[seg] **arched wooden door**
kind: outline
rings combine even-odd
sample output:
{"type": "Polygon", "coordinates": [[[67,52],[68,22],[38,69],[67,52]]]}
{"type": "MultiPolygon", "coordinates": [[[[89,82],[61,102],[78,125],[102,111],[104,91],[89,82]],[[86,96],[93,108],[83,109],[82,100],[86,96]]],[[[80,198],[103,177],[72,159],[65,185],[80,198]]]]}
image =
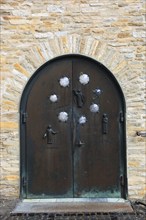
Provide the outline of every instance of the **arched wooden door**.
{"type": "Polygon", "coordinates": [[[21,136],[21,195],[25,198],[114,198],[126,197],[127,182],[126,177],[125,116],[125,106],[123,94],[116,80],[109,70],[93,59],[79,55],[66,55],[52,60],[48,62],[38,69],[29,81],[24,91],[21,102],[21,124],[20,128],[21,136]]]}

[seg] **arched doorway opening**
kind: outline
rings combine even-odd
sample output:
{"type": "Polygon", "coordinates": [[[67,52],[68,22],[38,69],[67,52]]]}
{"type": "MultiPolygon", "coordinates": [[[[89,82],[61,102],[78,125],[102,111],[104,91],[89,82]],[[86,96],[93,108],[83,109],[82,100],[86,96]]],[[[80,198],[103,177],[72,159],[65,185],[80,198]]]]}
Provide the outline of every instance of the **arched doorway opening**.
{"type": "Polygon", "coordinates": [[[21,155],[21,197],[24,198],[127,198],[127,193],[126,151],[125,109],[125,100],[121,89],[117,81],[111,72],[99,62],[88,57],[80,55],[64,55],[51,60],[46,63],[37,70],[26,85],[22,97],[20,107],[20,133],[21,155]]]}

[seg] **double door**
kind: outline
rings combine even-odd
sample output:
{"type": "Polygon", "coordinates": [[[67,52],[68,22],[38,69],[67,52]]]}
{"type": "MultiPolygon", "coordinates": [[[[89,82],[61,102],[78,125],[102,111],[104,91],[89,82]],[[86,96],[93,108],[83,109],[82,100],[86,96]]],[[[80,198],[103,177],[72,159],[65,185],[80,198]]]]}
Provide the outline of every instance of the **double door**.
{"type": "Polygon", "coordinates": [[[124,127],[123,118],[123,107],[119,91],[115,82],[112,78],[107,69],[105,69],[99,64],[91,60],[80,57],[72,56],[58,59],[39,69],[35,77],[29,85],[29,91],[26,97],[25,111],[27,115],[26,125],[24,125],[25,135],[25,149],[26,153],[25,164],[25,190],[27,198],[93,198],[104,197],[108,198],[117,197],[121,197],[122,193],[121,176],[124,175],[122,156],[123,132],[124,127]]]}

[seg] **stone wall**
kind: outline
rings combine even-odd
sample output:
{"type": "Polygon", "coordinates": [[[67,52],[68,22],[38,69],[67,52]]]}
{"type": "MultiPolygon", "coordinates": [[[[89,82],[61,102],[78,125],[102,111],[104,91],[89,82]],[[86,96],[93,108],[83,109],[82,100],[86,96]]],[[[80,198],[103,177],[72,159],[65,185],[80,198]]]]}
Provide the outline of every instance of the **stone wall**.
{"type": "Polygon", "coordinates": [[[129,198],[144,198],[146,194],[146,161],[145,138],[136,136],[136,131],[146,130],[145,125],[146,116],[145,111],[145,77],[144,72],[145,56],[145,26],[144,22],[145,4],[145,0],[52,0],[44,0],[40,1],[36,0],[1,0],[1,5],[2,17],[1,21],[2,25],[1,32],[1,67],[2,97],[1,128],[1,183],[0,190],[3,197],[19,197],[19,104],[22,92],[26,83],[38,67],[48,60],[56,56],[69,53],[78,53],[87,55],[99,61],[112,71],[122,88],[126,99],[127,109],[127,157],[128,168],[129,198]]]}

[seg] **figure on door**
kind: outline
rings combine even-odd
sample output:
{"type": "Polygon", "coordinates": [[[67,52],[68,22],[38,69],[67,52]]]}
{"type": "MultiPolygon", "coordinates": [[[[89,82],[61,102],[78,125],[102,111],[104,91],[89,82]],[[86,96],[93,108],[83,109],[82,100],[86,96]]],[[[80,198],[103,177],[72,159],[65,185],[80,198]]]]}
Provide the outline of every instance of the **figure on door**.
{"type": "Polygon", "coordinates": [[[43,137],[44,139],[47,138],[47,144],[52,144],[53,143],[53,139],[52,135],[54,135],[58,133],[53,130],[51,125],[50,124],[47,128],[45,133],[43,137]]]}
{"type": "Polygon", "coordinates": [[[74,96],[75,94],[76,102],[77,106],[80,108],[82,108],[85,102],[85,98],[81,91],[82,90],[76,89],[78,90],[73,90],[74,96]]]}

